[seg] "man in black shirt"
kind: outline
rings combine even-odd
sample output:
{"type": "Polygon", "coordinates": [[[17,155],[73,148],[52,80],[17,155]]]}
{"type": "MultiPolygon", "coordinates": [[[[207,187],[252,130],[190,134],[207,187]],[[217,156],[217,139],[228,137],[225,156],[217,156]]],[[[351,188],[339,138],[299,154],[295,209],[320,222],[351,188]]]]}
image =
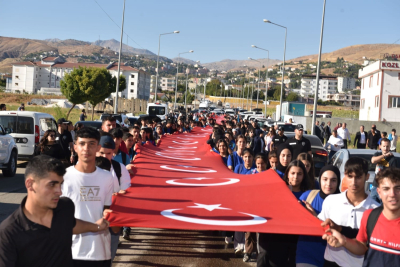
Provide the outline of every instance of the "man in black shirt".
{"type": "Polygon", "coordinates": [[[367,139],[367,146],[371,149],[378,149],[378,142],[381,137],[380,132],[377,130],[375,125],[372,125],[372,127],[370,131],[368,132],[367,139]]]}
{"type": "Polygon", "coordinates": [[[94,224],[89,222],[82,221],[74,218],[75,207],[73,202],[68,198],[61,197],[61,185],[65,171],[63,164],[59,160],[43,155],[34,157],[28,164],[25,173],[25,185],[27,189],[27,195],[22,202],[20,207],[12,214],[0,224],[0,266],[14,267],[21,266],[39,267],[66,266],[70,267],[73,266],[71,247],[72,245],[72,235],[89,232],[96,232],[106,230],[108,226],[108,222],[102,218],[94,224]]]}
{"type": "Polygon", "coordinates": [[[287,140],[286,143],[287,144],[291,145],[293,149],[293,152],[292,159],[296,159],[299,154],[304,152],[308,153],[312,156],[311,146],[311,142],[303,136],[304,129],[302,124],[297,124],[295,130],[295,136],[287,140]]]}
{"type": "Polygon", "coordinates": [[[67,130],[68,125],[68,121],[67,121],[63,118],[61,118],[57,121],[58,129],[56,133],[56,142],[60,144],[63,149],[66,156],[66,160],[67,160],[72,163],[74,162],[73,152],[73,142],[71,133],[67,130]]]}
{"type": "Polygon", "coordinates": [[[86,114],[85,109],[82,109],[82,113],[80,115],[80,121],[85,121],[86,117],[87,118],[86,114]]]}
{"type": "Polygon", "coordinates": [[[284,131],[283,127],[278,127],[278,135],[276,135],[273,141],[274,145],[274,147],[278,147],[279,145],[284,143],[288,140],[287,136],[284,135],[284,131]]]}

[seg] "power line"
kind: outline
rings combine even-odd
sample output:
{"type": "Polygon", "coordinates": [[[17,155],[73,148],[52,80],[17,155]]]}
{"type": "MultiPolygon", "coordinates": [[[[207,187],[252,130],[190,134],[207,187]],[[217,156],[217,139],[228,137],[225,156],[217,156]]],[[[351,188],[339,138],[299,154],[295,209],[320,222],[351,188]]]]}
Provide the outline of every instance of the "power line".
{"type": "Polygon", "coordinates": [[[391,45],[396,44],[399,40],[400,42],[400,39],[397,39],[396,41],[391,44],[388,45],[383,49],[376,54],[379,55],[380,55],[382,51],[383,51],[388,47],[391,45]]]}
{"type": "MultiPolygon", "coordinates": [[[[101,8],[101,9],[108,17],[120,30],[121,28],[112,18],[101,6],[96,0],[93,1],[101,8]]],[[[138,45],[140,48],[144,49],[146,48],[144,48],[134,40],[124,31],[124,34],[126,34],[127,38],[131,39],[134,43],[138,45]]]]}

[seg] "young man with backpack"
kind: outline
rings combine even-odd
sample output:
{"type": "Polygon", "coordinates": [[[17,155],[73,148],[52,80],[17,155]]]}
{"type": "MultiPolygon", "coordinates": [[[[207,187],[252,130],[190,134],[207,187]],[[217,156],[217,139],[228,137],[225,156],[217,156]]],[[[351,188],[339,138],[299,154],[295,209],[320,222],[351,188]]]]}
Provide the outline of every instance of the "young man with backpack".
{"type": "MultiPolygon", "coordinates": [[[[364,212],[369,209],[379,207],[378,203],[365,193],[365,182],[369,179],[368,168],[368,162],[362,158],[356,157],[352,157],[345,163],[345,175],[341,183],[347,183],[348,188],[344,193],[329,195],[323,203],[321,212],[317,217],[324,222],[320,225],[324,227],[329,227],[336,230],[349,239],[356,237],[360,228],[361,220],[364,212]]],[[[352,253],[344,247],[337,248],[328,242],[325,250],[324,259],[325,259],[324,266],[329,267],[346,266],[361,267],[363,263],[363,257],[352,253]]]]}
{"type": "Polygon", "coordinates": [[[388,168],[379,172],[376,177],[376,181],[378,185],[377,191],[382,200],[382,206],[378,208],[367,210],[363,215],[359,232],[355,239],[346,238],[346,237],[334,229],[329,229],[323,238],[326,239],[329,245],[336,248],[344,248],[356,255],[365,255],[364,260],[363,267],[371,266],[391,266],[396,267],[400,266],[400,233],[399,229],[400,219],[400,169],[394,168],[388,168]]]}
{"type": "MultiPolygon", "coordinates": [[[[107,159],[111,162],[111,167],[110,171],[113,178],[113,193],[115,194],[117,193],[124,194],[126,189],[130,187],[130,176],[126,168],[123,164],[116,161],[112,159],[114,150],[116,145],[113,139],[109,134],[104,133],[100,138],[99,146],[101,146],[100,150],[96,154],[97,157],[103,157],[107,159]]],[[[121,229],[120,227],[110,227],[111,241],[111,261],[115,257],[118,246],[121,229]]]]}
{"type": "MultiPolygon", "coordinates": [[[[115,148],[113,154],[113,159],[126,166],[126,165],[130,164],[130,162],[129,155],[125,152],[120,149],[120,146],[122,142],[123,135],[123,131],[119,128],[114,128],[109,132],[112,136],[115,143],[115,148]]],[[[126,148],[125,143],[124,146],[126,148]]]]}

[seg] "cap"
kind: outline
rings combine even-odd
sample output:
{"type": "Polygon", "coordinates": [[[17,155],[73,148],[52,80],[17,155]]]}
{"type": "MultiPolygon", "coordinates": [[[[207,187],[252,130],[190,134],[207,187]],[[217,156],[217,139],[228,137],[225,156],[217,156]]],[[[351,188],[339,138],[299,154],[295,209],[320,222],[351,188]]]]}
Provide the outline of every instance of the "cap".
{"type": "Polygon", "coordinates": [[[57,124],[67,123],[68,121],[63,118],[59,118],[61,119],[58,119],[57,124]]]}
{"type": "Polygon", "coordinates": [[[304,130],[304,128],[302,124],[297,124],[295,129],[300,130],[304,130]]]}
{"type": "Polygon", "coordinates": [[[101,136],[100,141],[99,143],[102,148],[115,149],[115,143],[112,137],[107,135],[103,136],[101,136]]]}
{"type": "Polygon", "coordinates": [[[278,131],[283,131],[284,129],[284,128],[280,126],[279,128],[278,126],[278,131]]]}

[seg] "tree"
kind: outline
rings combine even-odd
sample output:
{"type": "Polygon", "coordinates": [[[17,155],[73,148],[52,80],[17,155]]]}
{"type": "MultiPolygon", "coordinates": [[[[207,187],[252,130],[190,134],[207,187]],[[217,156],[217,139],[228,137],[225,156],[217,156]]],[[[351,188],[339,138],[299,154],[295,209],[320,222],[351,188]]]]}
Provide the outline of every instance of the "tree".
{"type": "MultiPolygon", "coordinates": [[[[273,97],[275,100],[280,100],[281,92],[280,88],[279,90],[275,90],[273,97]]],[[[285,98],[285,91],[284,94],[282,98],[283,101],[285,98]]]]}
{"type": "Polygon", "coordinates": [[[65,74],[64,79],[60,81],[60,88],[61,92],[73,105],[69,110],[66,116],[67,121],[72,110],[77,104],[82,103],[88,100],[88,96],[86,92],[88,84],[88,76],[89,70],[86,68],[80,67],[75,69],[70,73],[65,74]]]}
{"type": "MultiPolygon", "coordinates": [[[[85,91],[88,96],[89,96],[88,100],[92,107],[92,121],[94,116],[94,109],[96,105],[111,95],[111,93],[115,92],[117,80],[117,78],[112,76],[108,70],[104,68],[86,68],[88,73],[86,81],[87,87],[85,91]]],[[[119,82],[119,90],[121,91],[126,88],[126,81],[125,77],[121,75],[119,82]]]]}
{"type": "Polygon", "coordinates": [[[290,92],[287,97],[287,101],[296,101],[298,100],[299,96],[298,94],[294,92],[290,92]]]}

